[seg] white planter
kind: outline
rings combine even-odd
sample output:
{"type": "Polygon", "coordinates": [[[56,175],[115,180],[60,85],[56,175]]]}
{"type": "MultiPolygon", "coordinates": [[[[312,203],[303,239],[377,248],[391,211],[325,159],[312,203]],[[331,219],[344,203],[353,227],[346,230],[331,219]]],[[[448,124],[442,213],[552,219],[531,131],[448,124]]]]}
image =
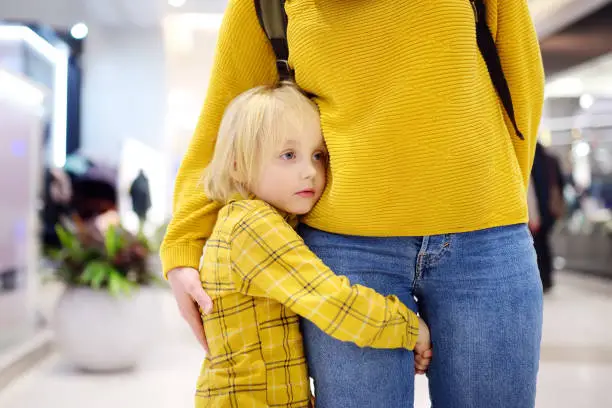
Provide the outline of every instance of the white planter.
{"type": "Polygon", "coordinates": [[[155,318],[155,291],[150,289],[135,290],[130,296],[122,295],[114,297],[105,291],[96,291],[86,288],[68,288],[61,297],[56,308],[55,321],[55,332],[57,345],[65,358],[79,369],[90,371],[116,371],[132,369],[140,362],[153,338],[153,322],[155,318]]]}

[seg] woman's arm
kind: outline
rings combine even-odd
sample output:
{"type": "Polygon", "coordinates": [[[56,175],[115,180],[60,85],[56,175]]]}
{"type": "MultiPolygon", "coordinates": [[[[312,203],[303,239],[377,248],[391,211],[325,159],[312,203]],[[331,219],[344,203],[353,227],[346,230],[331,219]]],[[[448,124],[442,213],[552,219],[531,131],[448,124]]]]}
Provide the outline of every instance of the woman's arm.
{"type": "MultiPolygon", "coordinates": [[[[494,36],[504,72],[507,79],[515,110],[518,127],[525,137],[525,142],[513,137],[514,147],[517,152],[517,157],[525,157],[525,162],[520,162],[525,185],[527,186],[533,160],[538,131],[541,119],[544,96],[544,73],[542,59],[537,36],[528,6],[527,0],[485,0],[488,12],[487,22],[494,36]],[[526,149],[529,154],[523,154],[526,149]]],[[[506,124],[511,133],[514,134],[512,125],[506,115],[506,124]]]]}

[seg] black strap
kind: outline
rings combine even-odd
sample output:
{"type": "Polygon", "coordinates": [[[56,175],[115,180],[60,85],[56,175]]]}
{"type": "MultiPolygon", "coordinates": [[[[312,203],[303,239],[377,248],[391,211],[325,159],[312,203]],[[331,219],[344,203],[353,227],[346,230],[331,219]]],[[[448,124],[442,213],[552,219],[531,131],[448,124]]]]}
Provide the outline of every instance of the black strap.
{"type": "MultiPolygon", "coordinates": [[[[492,82],[518,137],[524,141],[524,137],[517,125],[511,94],[502,66],[493,36],[486,22],[486,7],[483,0],[470,0],[474,12],[476,27],[476,37],[478,46],[487,67],[492,82]]],[[[272,46],[277,59],[276,63],[280,80],[293,80],[295,74],[288,63],[289,52],[286,35],[287,23],[287,18],[284,7],[285,0],[254,0],[258,19],[272,46]]]]}
{"type": "Polygon", "coordinates": [[[280,81],[288,80],[293,82],[294,73],[288,63],[289,53],[286,35],[287,23],[287,18],[284,6],[286,0],[255,0],[255,6],[260,25],[268,38],[276,56],[276,63],[280,81]]]}
{"type": "Polygon", "coordinates": [[[474,9],[476,25],[476,32],[477,44],[488,69],[490,77],[498,95],[518,137],[524,141],[524,136],[520,131],[517,124],[510,90],[505,76],[493,36],[486,22],[486,7],[483,0],[470,0],[474,9]]]}

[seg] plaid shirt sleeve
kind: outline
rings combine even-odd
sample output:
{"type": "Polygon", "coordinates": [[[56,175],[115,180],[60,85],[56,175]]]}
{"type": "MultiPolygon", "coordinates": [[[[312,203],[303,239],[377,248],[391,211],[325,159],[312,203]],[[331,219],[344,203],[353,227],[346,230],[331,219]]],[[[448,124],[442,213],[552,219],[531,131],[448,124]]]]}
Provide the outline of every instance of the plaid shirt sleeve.
{"type": "Polygon", "coordinates": [[[234,228],[231,245],[232,274],[236,287],[241,293],[251,296],[272,298],[289,308],[295,313],[311,321],[328,334],[336,339],[353,342],[361,347],[414,349],[418,334],[418,317],[394,296],[384,296],[367,287],[352,285],[346,277],[335,275],[305,244],[301,238],[281,216],[271,207],[258,208],[247,215],[234,228]]]}

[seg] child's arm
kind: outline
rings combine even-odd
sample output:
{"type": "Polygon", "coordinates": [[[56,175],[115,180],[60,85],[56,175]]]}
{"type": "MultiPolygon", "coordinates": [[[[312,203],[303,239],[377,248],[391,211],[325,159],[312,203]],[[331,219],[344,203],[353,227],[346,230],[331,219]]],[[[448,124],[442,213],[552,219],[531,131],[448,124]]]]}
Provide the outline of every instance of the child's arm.
{"type": "Polygon", "coordinates": [[[297,233],[272,208],[262,207],[248,214],[235,228],[231,244],[232,269],[236,288],[241,292],[251,296],[273,298],[314,323],[329,335],[340,340],[352,342],[362,347],[414,349],[418,334],[418,317],[394,296],[385,297],[369,288],[358,285],[351,285],[346,277],[335,275],[304,243],[297,233]]]}

